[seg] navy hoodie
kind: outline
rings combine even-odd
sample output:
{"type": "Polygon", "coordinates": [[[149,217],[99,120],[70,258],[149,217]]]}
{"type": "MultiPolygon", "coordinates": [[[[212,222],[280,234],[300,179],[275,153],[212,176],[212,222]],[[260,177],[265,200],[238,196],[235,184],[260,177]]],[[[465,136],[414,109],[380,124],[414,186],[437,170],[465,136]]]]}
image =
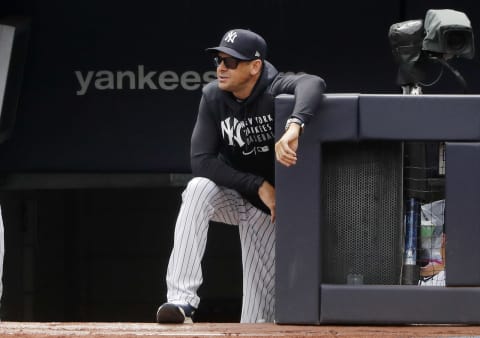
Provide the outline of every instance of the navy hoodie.
{"type": "Polygon", "coordinates": [[[274,186],[274,161],[275,155],[274,146],[275,142],[274,131],[274,98],[280,94],[295,94],[295,106],[291,116],[299,118],[307,124],[311,117],[320,110],[326,83],[320,77],[306,74],[298,75],[289,75],[279,74],[273,65],[266,61],[262,73],[251,94],[246,100],[238,101],[231,93],[219,89],[216,80],[204,86],[196,123],[193,132],[191,142],[191,164],[193,176],[206,177],[218,185],[233,189],[237,191],[255,206],[268,213],[268,209],[258,196],[258,189],[265,179],[274,186]]]}

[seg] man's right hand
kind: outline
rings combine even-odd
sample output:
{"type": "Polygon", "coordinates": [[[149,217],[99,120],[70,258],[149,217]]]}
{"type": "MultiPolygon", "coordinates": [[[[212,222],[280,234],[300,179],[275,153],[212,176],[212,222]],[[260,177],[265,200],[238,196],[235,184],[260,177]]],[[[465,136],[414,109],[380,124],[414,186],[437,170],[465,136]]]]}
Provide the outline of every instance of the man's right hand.
{"type": "Polygon", "coordinates": [[[271,214],[271,219],[272,223],[275,222],[275,188],[268,182],[267,181],[263,181],[258,190],[258,193],[260,198],[263,202],[269,209],[271,214]]]}

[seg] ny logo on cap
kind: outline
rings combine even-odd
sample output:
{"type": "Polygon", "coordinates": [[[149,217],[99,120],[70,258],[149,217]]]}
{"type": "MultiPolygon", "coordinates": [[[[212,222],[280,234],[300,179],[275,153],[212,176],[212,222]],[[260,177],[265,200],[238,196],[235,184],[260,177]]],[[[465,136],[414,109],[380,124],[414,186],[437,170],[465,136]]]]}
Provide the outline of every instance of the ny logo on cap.
{"type": "Polygon", "coordinates": [[[224,40],[227,42],[232,43],[234,43],[235,38],[237,37],[237,33],[235,31],[231,31],[227,33],[224,40]]]}

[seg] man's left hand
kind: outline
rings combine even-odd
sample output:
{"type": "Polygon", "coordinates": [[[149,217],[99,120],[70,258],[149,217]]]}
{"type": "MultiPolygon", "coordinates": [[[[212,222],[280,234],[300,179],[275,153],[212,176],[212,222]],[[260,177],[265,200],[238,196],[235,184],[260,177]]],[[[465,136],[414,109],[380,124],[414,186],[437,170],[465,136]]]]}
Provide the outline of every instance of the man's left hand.
{"type": "Polygon", "coordinates": [[[287,167],[289,167],[296,164],[297,160],[296,152],[298,147],[298,141],[301,130],[301,126],[295,123],[291,123],[288,129],[280,139],[275,145],[276,158],[279,162],[287,167]]]}

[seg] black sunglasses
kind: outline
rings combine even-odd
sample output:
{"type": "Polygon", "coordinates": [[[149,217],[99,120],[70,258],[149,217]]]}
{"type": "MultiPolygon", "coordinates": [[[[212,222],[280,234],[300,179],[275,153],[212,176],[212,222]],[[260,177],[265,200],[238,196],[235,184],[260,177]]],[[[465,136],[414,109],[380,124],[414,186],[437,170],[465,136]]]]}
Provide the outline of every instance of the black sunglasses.
{"type": "Polygon", "coordinates": [[[215,67],[219,67],[223,60],[223,62],[226,68],[231,69],[235,69],[237,68],[239,63],[246,60],[242,60],[229,56],[227,57],[215,56],[213,59],[215,67]]]}

